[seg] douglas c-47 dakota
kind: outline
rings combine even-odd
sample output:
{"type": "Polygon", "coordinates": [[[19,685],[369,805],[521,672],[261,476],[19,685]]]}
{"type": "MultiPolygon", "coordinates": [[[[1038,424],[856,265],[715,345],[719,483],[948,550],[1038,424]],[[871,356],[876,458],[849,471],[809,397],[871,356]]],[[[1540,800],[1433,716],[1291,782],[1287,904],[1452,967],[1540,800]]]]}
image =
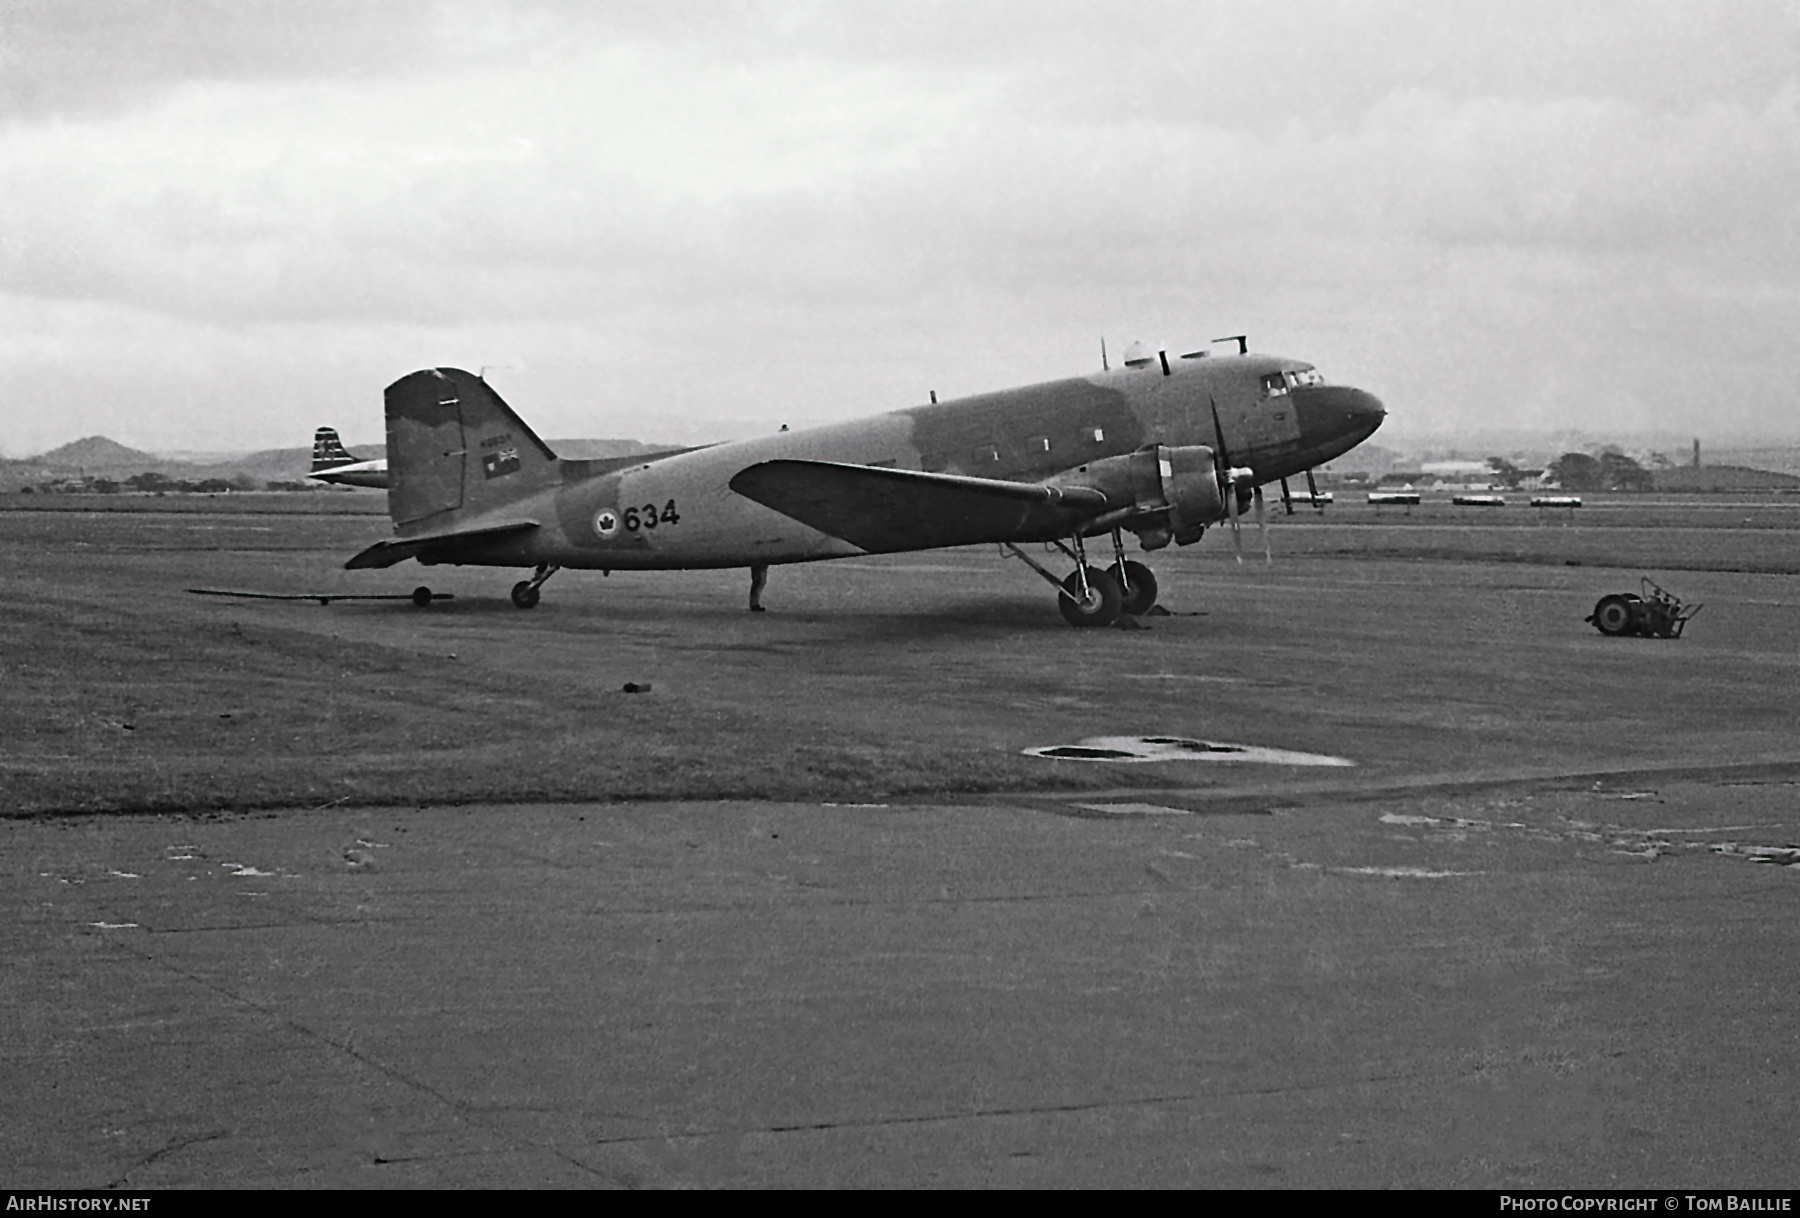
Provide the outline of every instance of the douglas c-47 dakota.
{"type": "Polygon", "coordinates": [[[562,567],[615,570],[750,567],[754,609],[769,565],[997,542],[1055,586],[1062,615],[1076,626],[1101,626],[1156,604],[1156,580],[1146,565],[1126,558],[1122,532],[1134,533],[1145,551],[1197,541],[1205,529],[1261,504],[1260,485],[1303,474],[1351,449],[1379,428],[1386,412],[1377,398],[1359,389],[1330,384],[1306,362],[1250,353],[1240,338],[1236,354],[1128,352],[1125,366],[1091,375],[904,409],[857,421],[666,453],[599,460],[559,459],[478,376],[448,367],[415,372],[389,386],[385,393],[390,514],[395,534],[352,557],[347,568],[380,568],[403,562],[536,568],[511,591],[520,609],[537,604],[543,582],[562,567]],[[1061,580],[1018,547],[1048,542],[1074,562],[1074,572],[1061,580]],[[1107,569],[1089,564],[1084,541],[1108,537],[1115,560],[1107,569]]]}

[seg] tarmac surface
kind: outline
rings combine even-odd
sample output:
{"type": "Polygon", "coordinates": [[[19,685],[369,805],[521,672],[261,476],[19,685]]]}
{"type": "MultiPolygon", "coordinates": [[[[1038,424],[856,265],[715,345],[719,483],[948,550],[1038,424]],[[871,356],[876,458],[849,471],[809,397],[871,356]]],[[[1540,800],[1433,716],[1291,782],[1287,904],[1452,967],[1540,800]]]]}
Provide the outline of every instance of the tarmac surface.
{"type": "Polygon", "coordinates": [[[220,604],[179,591],[201,583],[280,591],[321,589],[357,522],[321,522],[317,554],[232,540],[283,524],[166,523],[169,546],[46,550],[34,519],[14,529],[13,584],[79,608],[115,595],[176,628],[278,630],[523,676],[546,692],[591,687],[598,719],[627,679],[696,717],[743,706],[807,739],[884,739],[927,768],[935,750],[974,750],[1072,777],[1013,790],[812,800],[511,803],[27,817],[0,822],[8,903],[0,978],[0,1182],[9,1187],[1000,1186],[1793,1188],[1800,1022],[1794,999],[1800,928],[1800,576],[1662,568],[1656,579],[1708,607],[1680,640],[1604,639],[1580,621],[1601,593],[1635,589],[1637,570],[1309,553],[1300,529],[1276,529],[1277,563],[1236,565],[1218,541],[1154,558],[1171,616],[1138,630],[1070,631],[1036,577],[979,549],[774,570],[763,616],[743,612],[744,573],[558,575],[529,615],[504,603],[508,572],[408,569],[342,591],[453,590],[448,606],[220,604]],[[1351,767],[1256,763],[1217,753],[1134,763],[1024,758],[1024,750],[1103,737],[1203,741],[1342,757],[1351,767]]]}

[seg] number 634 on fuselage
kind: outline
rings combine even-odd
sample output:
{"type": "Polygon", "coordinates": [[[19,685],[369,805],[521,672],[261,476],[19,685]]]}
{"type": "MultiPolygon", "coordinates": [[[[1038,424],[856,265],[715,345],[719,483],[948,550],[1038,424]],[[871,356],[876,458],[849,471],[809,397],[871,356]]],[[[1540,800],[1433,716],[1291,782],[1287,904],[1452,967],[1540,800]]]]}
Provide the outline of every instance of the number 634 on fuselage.
{"type": "Polygon", "coordinates": [[[1090,375],[907,408],[854,421],[704,447],[606,460],[559,459],[479,376],[448,367],[415,372],[390,385],[385,394],[390,514],[395,534],[349,559],[349,568],[385,567],[402,562],[536,568],[512,593],[522,609],[536,604],[543,581],[561,567],[613,570],[751,567],[757,578],[771,565],[979,543],[1001,543],[1057,587],[1061,612],[1074,625],[1102,625],[1155,604],[1155,578],[1144,564],[1125,559],[1122,532],[1134,533],[1145,551],[1196,541],[1207,527],[1242,513],[1260,485],[1299,475],[1350,450],[1380,427],[1385,408],[1368,392],[1327,382],[1310,364],[1273,355],[1195,353],[1129,358],[1125,366],[1090,375]],[[1074,573],[1061,580],[1016,547],[1027,542],[1049,542],[1075,562],[1074,573]],[[1116,560],[1108,569],[1088,565],[1083,539],[1109,536],[1116,560]]]}

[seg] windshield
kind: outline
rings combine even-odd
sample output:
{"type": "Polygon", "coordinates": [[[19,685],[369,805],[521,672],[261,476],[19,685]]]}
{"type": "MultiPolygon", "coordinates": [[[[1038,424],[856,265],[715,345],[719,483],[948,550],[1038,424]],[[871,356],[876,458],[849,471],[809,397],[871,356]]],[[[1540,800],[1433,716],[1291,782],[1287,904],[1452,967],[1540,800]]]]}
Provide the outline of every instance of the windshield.
{"type": "Polygon", "coordinates": [[[1282,396],[1292,389],[1325,384],[1325,378],[1314,369],[1306,368],[1266,374],[1262,378],[1262,384],[1265,396],[1282,396]]]}

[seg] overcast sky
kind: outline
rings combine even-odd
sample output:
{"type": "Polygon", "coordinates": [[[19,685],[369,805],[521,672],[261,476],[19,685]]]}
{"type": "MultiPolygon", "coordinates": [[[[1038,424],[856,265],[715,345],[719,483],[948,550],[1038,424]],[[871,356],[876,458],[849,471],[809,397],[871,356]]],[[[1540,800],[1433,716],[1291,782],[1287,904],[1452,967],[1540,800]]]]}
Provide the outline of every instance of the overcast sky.
{"type": "Polygon", "coordinates": [[[419,366],[487,367],[489,380],[541,434],[696,441],[838,418],[1089,371],[1134,338],[1181,352],[1234,332],[1385,399],[1389,442],[1461,426],[1800,436],[1800,2],[1172,3],[491,3],[418,0],[0,0],[0,453],[20,457],[93,433],[153,451],[305,445],[317,424],[378,440],[383,386],[419,366]]]}

